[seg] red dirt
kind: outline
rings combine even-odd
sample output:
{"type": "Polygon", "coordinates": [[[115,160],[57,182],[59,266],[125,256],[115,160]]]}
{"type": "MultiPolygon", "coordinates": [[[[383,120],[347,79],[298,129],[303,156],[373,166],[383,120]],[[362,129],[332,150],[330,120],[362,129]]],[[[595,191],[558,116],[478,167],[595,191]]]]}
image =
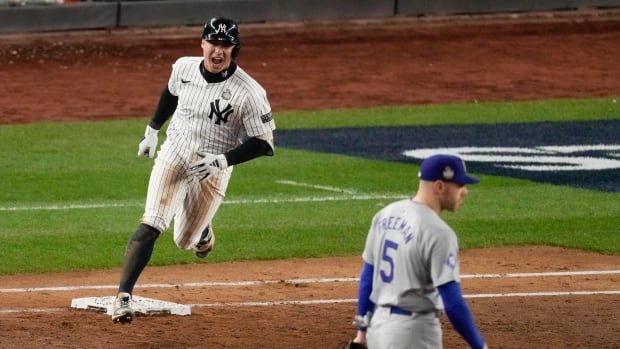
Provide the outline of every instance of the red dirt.
{"type": "MultiPolygon", "coordinates": [[[[242,26],[243,45],[239,64],[264,85],[275,112],[286,110],[361,107],[380,105],[613,96],[620,96],[620,19],[616,16],[591,16],[559,19],[548,17],[526,20],[508,20],[501,24],[492,20],[434,21],[404,19],[392,22],[332,23],[325,25],[242,26]]],[[[167,80],[171,64],[178,56],[199,54],[199,27],[161,30],[119,30],[0,36],[0,123],[143,117],[146,123],[167,80]]],[[[113,295],[114,289],[85,289],[73,291],[0,292],[0,347],[108,348],[157,347],[188,348],[283,348],[290,347],[335,348],[355,333],[350,321],[356,306],[351,302],[317,305],[235,306],[217,307],[195,306],[190,317],[140,317],[130,326],[114,325],[105,315],[68,308],[72,298],[113,295]]],[[[620,297],[612,295],[476,298],[468,300],[476,319],[491,348],[620,348],[620,297]]],[[[183,283],[203,281],[274,280],[302,278],[357,277],[360,257],[322,259],[206,264],[147,268],[139,283],[183,283]]],[[[495,273],[548,271],[611,270],[620,265],[620,257],[549,247],[525,247],[517,248],[465,250],[462,257],[462,273],[495,273]]],[[[137,288],[136,295],[191,304],[226,302],[344,299],[355,299],[356,283],[340,282],[315,284],[283,283],[238,287],[137,288]]],[[[464,294],[553,291],[616,291],[620,275],[605,275],[487,279],[463,279],[464,294]]],[[[76,285],[115,285],[119,271],[115,270],[0,277],[2,288],[13,288],[76,285]]],[[[445,347],[466,347],[443,317],[445,347]]]]}
{"type": "MultiPolygon", "coordinates": [[[[111,296],[114,289],[83,289],[70,291],[3,292],[0,302],[0,324],[4,330],[0,334],[0,347],[108,348],[112,347],[233,348],[285,348],[290,347],[335,348],[354,333],[351,320],[356,308],[353,302],[307,305],[240,306],[193,306],[191,317],[165,316],[139,317],[129,326],[113,324],[108,316],[98,313],[68,308],[73,298],[111,296]],[[41,312],[28,312],[33,307],[41,312]]],[[[317,301],[323,299],[355,299],[357,283],[353,282],[309,283],[282,282],[234,287],[229,286],[193,287],[183,285],[191,282],[220,281],[225,282],[255,280],[270,281],[315,278],[352,278],[357,276],[361,262],[360,256],[315,259],[203,264],[165,267],[147,267],[141,278],[140,284],[168,284],[177,286],[168,288],[137,287],[135,295],[189,304],[203,304],[249,302],[317,301]]],[[[615,315],[620,311],[620,296],[609,295],[483,298],[468,300],[480,328],[492,348],[616,348],[620,346],[619,324],[615,315]]],[[[610,270],[620,264],[620,257],[602,255],[575,250],[546,247],[518,247],[467,250],[462,253],[462,274],[562,271],[610,270]]],[[[464,278],[462,284],[465,294],[533,292],[602,291],[617,291],[620,274],[603,275],[480,279],[464,278]]],[[[0,277],[3,288],[116,285],[119,270],[98,271],[8,276],[0,277]]],[[[444,315],[443,320],[445,348],[465,347],[464,342],[453,332],[444,315]]]]}
{"type": "MultiPolygon", "coordinates": [[[[384,105],[478,101],[521,100],[576,97],[602,97],[620,94],[620,44],[620,21],[619,16],[599,19],[537,22],[516,21],[501,25],[483,24],[473,21],[445,23],[407,21],[317,26],[249,26],[241,31],[243,46],[238,63],[266,87],[274,111],[305,109],[310,110],[384,105]]],[[[90,32],[0,37],[0,123],[28,122],[42,120],[54,120],[150,117],[170,73],[171,64],[180,56],[201,54],[198,28],[183,28],[172,31],[136,31],[90,32]]]]}

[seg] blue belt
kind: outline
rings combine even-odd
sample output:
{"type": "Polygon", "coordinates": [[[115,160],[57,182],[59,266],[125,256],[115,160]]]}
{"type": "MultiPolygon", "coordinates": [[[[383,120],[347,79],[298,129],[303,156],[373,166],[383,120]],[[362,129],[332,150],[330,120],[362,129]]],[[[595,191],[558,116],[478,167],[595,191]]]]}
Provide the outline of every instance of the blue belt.
{"type": "Polygon", "coordinates": [[[390,313],[393,314],[403,315],[410,316],[412,315],[412,312],[411,312],[395,306],[390,306],[390,313]]]}

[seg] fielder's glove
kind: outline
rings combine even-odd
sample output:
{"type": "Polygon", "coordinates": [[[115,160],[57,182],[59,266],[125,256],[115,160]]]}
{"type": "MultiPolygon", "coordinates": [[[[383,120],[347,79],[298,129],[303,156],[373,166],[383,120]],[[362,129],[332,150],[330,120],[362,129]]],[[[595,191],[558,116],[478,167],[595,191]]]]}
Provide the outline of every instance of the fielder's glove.
{"type": "Polygon", "coordinates": [[[345,344],[344,349],[367,349],[367,346],[363,344],[359,343],[353,342],[353,340],[350,340],[345,344]]]}
{"type": "Polygon", "coordinates": [[[139,144],[138,157],[144,157],[148,156],[150,158],[154,158],[156,150],[158,141],[158,134],[159,130],[154,129],[147,125],[145,132],[144,137],[139,144]]]}
{"type": "Polygon", "coordinates": [[[218,173],[226,169],[228,165],[226,158],[223,154],[216,155],[212,154],[198,152],[197,154],[201,159],[191,164],[188,173],[194,175],[198,177],[200,181],[206,179],[210,176],[218,173]]]}

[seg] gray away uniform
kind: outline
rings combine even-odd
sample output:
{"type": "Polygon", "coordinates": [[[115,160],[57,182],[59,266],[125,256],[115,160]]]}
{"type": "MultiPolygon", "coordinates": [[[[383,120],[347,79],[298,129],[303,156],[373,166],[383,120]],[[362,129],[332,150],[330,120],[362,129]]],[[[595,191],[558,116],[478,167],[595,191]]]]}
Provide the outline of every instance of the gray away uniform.
{"type": "Polygon", "coordinates": [[[452,281],[460,282],[460,276],[457,238],[455,232],[429,207],[410,199],[393,202],[374,216],[362,256],[365,262],[374,266],[373,287],[370,299],[377,305],[368,330],[368,348],[442,348],[440,321],[438,315],[444,306],[436,287],[452,281]]]}

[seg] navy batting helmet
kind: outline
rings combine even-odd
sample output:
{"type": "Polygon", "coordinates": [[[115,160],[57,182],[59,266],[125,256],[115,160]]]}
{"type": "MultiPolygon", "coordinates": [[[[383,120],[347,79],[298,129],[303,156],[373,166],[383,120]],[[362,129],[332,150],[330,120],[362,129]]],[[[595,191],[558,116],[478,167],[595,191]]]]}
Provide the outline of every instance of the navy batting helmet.
{"type": "Polygon", "coordinates": [[[214,17],[205,24],[203,30],[202,39],[209,41],[221,42],[233,45],[235,46],[232,53],[232,58],[236,59],[239,53],[241,44],[239,36],[239,32],[237,24],[231,19],[220,17],[214,17]]]}

